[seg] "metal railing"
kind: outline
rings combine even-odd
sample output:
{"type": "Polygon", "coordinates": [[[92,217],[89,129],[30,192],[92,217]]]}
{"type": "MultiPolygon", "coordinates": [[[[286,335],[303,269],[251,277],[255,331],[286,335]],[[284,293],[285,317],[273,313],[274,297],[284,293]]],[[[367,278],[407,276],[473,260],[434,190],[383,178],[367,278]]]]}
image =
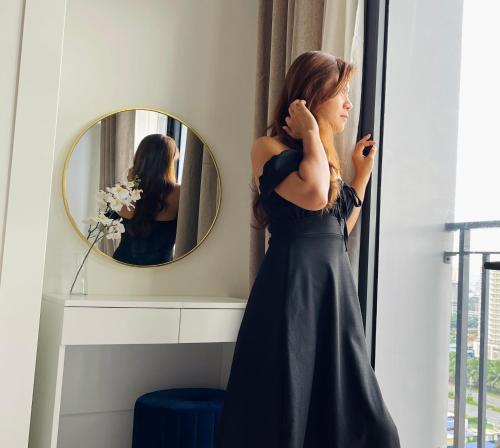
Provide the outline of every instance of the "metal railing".
{"type": "Polygon", "coordinates": [[[490,256],[500,252],[486,251],[470,251],[471,231],[475,229],[494,228],[500,228],[500,221],[481,221],[477,222],[445,223],[445,229],[451,231],[459,231],[459,246],[458,251],[444,252],[444,261],[450,264],[452,256],[458,256],[458,280],[456,336],[455,394],[454,411],[454,447],[461,448],[465,447],[465,429],[467,358],[467,347],[470,255],[477,254],[482,255],[480,330],[480,347],[479,370],[478,405],[477,448],[484,448],[485,444],[486,412],[486,399],[488,348],[489,273],[491,269],[498,269],[499,262],[490,261],[490,256]]]}

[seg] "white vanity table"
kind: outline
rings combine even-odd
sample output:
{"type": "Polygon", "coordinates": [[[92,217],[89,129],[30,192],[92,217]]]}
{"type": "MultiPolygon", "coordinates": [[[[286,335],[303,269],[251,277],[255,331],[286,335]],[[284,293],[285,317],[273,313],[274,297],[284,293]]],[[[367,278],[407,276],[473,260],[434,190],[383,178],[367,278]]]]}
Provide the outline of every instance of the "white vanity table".
{"type": "Polygon", "coordinates": [[[30,448],[57,448],[57,443],[66,346],[79,345],[160,344],[235,342],[247,300],[245,299],[225,297],[163,296],[129,296],[99,295],[77,296],[45,294],[42,301],[34,394],[30,434],[30,448]]]}

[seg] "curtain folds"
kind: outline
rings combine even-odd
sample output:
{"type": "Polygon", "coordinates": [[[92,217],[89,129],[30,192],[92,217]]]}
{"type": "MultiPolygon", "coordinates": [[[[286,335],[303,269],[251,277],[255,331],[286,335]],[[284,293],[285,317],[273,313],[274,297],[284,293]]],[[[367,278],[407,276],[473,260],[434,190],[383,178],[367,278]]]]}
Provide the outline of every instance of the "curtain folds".
{"type": "MultiPolygon", "coordinates": [[[[112,187],[118,182],[125,183],[127,179],[128,169],[132,165],[134,156],[134,145],[135,111],[126,111],[113,115],[102,120],[101,125],[100,156],[100,174],[99,189],[105,190],[106,187],[112,187]]],[[[111,240],[103,237],[98,244],[98,248],[103,252],[111,256],[119,244],[119,240],[111,240]]]]}
{"type": "Polygon", "coordinates": [[[182,256],[197,246],[207,233],[214,220],[216,214],[218,198],[218,179],[216,167],[209,151],[200,139],[189,129],[187,134],[179,204],[176,240],[174,252],[174,259],[182,256]]]}

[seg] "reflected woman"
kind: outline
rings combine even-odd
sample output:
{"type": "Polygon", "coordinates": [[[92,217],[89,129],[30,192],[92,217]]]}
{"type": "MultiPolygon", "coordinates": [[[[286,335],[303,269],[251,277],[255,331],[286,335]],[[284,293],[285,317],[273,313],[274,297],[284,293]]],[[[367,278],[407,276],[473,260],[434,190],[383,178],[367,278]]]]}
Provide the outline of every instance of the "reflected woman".
{"type": "Polygon", "coordinates": [[[162,134],[152,134],[143,138],[138,147],[134,157],[133,165],[129,170],[127,179],[131,180],[137,175],[140,179],[141,199],[135,203],[135,209],[128,210],[125,206],[116,214],[122,217],[125,230],[122,234],[120,243],[113,255],[114,259],[125,263],[137,265],[153,265],[172,261],[176,234],[180,192],[180,184],[176,184],[175,162],[179,157],[179,150],[174,139],[162,134]]]}

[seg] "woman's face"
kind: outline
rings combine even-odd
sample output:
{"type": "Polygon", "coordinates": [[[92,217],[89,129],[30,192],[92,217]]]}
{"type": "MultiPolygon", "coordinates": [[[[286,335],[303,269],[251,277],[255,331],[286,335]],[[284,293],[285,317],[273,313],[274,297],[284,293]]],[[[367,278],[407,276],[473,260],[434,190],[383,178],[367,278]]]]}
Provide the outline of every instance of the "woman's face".
{"type": "Polygon", "coordinates": [[[343,90],[333,97],[325,101],[319,106],[316,114],[319,120],[324,120],[330,123],[335,133],[339,133],[343,131],[349,117],[349,112],[352,108],[352,104],[349,99],[349,92],[350,86],[348,83],[343,90]]]}

